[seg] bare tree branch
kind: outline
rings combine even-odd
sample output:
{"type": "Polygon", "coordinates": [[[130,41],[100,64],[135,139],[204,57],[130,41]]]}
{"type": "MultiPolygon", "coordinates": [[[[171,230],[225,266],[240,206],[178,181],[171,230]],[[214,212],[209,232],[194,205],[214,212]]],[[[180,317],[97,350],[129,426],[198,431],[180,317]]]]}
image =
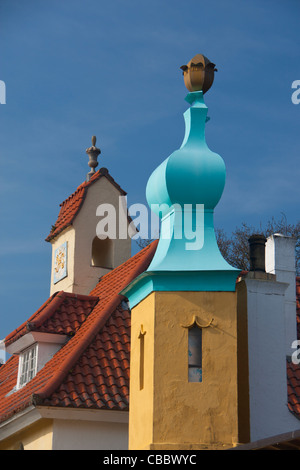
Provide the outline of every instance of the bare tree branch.
{"type": "Polygon", "coordinates": [[[264,227],[260,224],[260,227],[256,228],[245,223],[242,223],[241,227],[237,227],[232,233],[230,238],[226,235],[224,231],[219,229],[216,230],[217,240],[219,248],[223,256],[229,264],[242,270],[249,270],[250,264],[248,242],[249,237],[255,233],[263,234],[266,238],[276,233],[280,233],[286,236],[294,237],[296,240],[296,251],[295,255],[296,259],[296,271],[297,275],[300,275],[300,221],[294,225],[288,223],[285,214],[282,214],[281,219],[277,220],[273,217],[268,221],[264,227]]]}

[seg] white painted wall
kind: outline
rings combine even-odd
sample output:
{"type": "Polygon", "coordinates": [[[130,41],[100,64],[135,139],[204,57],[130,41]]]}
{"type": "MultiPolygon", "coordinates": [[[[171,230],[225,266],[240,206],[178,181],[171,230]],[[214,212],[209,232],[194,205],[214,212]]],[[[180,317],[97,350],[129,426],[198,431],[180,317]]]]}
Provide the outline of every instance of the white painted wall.
{"type": "Polygon", "coordinates": [[[38,342],[37,355],[37,372],[41,370],[44,366],[54,355],[62,346],[63,343],[66,342],[66,336],[64,335],[53,335],[55,338],[59,336],[61,336],[61,341],[56,343],[54,338],[52,342],[42,342],[38,342]]]}
{"type": "Polygon", "coordinates": [[[55,419],[53,425],[53,450],[128,450],[128,423],[103,422],[76,420],[55,419]]]}
{"type": "MultiPolygon", "coordinates": [[[[96,234],[96,228],[100,218],[96,213],[97,207],[101,204],[111,204],[115,209],[118,217],[118,213],[120,192],[104,176],[90,186],[83,205],[73,224],[76,233],[74,271],[75,269],[75,283],[74,292],[78,293],[87,294],[95,287],[100,277],[110,271],[109,269],[100,268],[92,265],[92,244],[96,234]]],[[[117,238],[113,243],[112,267],[115,268],[131,257],[131,238],[121,239],[117,238]]],[[[117,225],[117,236],[118,234],[118,223],[117,225]]]]}
{"type": "Polygon", "coordinates": [[[285,344],[286,355],[290,355],[295,351],[291,346],[293,341],[297,339],[296,306],[296,276],[295,251],[296,239],[279,234],[275,234],[267,239],[266,248],[266,272],[276,274],[277,281],[287,283],[288,285],[285,294],[285,344]]]}
{"type": "Polygon", "coordinates": [[[287,407],[287,383],[285,337],[285,292],[289,285],[274,281],[253,279],[245,277],[245,281],[247,289],[248,334],[249,383],[250,419],[250,429],[251,441],[254,441],[294,430],[300,429],[300,422],[289,411],[287,407]]]}

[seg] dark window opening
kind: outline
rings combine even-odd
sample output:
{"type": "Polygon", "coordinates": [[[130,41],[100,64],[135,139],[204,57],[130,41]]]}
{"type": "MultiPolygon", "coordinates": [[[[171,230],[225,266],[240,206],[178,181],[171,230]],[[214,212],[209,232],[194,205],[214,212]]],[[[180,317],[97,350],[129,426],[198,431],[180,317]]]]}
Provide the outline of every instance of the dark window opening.
{"type": "Polygon", "coordinates": [[[189,329],[188,336],[188,382],[202,382],[202,329],[196,326],[189,329]]]}
{"type": "Polygon", "coordinates": [[[91,262],[92,266],[96,266],[99,267],[113,269],[113,241],[108,238],[104,239],[100,239],[97,237],[95,237],[92,243],[92,257],[91,262]]]}

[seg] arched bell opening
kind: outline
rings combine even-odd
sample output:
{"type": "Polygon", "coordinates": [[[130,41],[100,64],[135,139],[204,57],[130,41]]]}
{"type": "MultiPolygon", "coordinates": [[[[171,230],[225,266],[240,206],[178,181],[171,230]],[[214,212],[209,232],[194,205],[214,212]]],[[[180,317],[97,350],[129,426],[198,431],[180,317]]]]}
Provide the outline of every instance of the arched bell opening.
{"type": "Polygon", "coordinates": [[[109,239],[110,238],[101,239],[96,236],[93,240],[92,245],[92,249],[91,262],[92,266],[105,268],[112,269],[113,267],[113,240],[109,239]]]}

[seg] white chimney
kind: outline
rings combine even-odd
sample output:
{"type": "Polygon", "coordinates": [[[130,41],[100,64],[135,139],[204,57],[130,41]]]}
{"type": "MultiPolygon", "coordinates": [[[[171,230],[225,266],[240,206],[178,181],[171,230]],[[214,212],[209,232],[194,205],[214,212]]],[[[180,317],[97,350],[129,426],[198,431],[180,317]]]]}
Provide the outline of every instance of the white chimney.
{"type": "MultiPolygon", "coordinates": [[[[240,319],[240,361],[241,373],[248,378],[249,402],[248,411],[249,415],[250,441],[254,441],[294,430],[299,428],[299,420],[289,412],[287,405],[288,400],[287,387],[287,356],[294,352],[291,347],[291,343],[296,339],[295,246],[295,239],[275,234],[267,239],[264,250],[265,239],[256,235],[249,238],[251,265],[250,271],[237,283],[238,305],[238,315],[240,319]],[[247,324],[247,336],[245,340],[242,326],[247,324]],[[248,362],[245,357],[241,352],[243,348],[247,348],[248,362]]],[[[243,410],[247,410],[247,405],[243,410]]]]}
{"type": "Polygon", "coordinates": [[[295,251],[296,239],[276,233],[267,239],[265,256],[266,266],[266,273],[276,274],[276,281],[288,284],[288,286],[285,292],[285,333],[286,355],[290,357],[295,350],[292,348],[292,344],[297,338],[296,307],[296,274],[295,251]]]}

